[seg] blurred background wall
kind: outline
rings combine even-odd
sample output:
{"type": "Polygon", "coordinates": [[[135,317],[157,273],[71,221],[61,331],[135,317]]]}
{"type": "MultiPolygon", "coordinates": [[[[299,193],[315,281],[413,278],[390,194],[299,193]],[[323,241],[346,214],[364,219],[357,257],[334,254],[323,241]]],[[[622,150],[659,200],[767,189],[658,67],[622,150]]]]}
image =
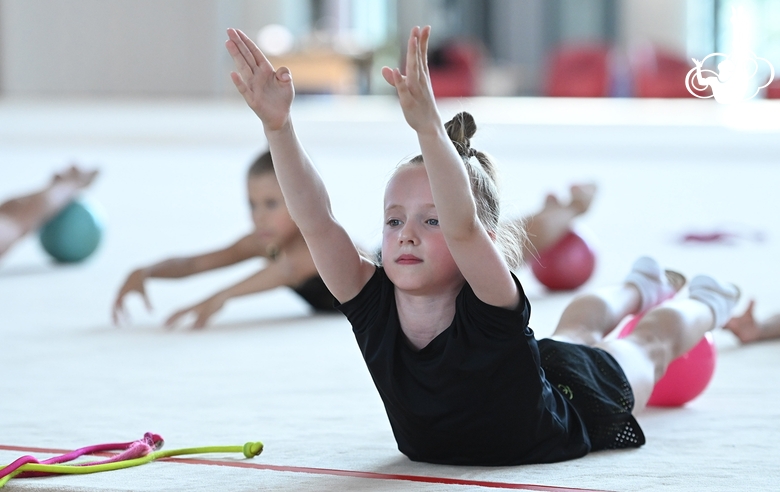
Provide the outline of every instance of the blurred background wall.
{"type": "MultiPolygon", "coordinates": [[[[587,60],[586,75],[568,73],[559,77],[590,81],[595,95],[637,95],[636,66],[654,64],[655,70],[668,60],[676,62],[678,71],[691,65],[690,57],[702,58],[711,52],[727,50],[734,42],[734,30],[729,22],[732,6],[743,6],[749,15],[750,48],[780,67],[780,0],[252,0],[0,0],[0,94],[4,97],[236,97],[228,76],[232,63],[224,48],[226,27],[239,27],[255,38],[276,62],[293,66],[300,92],[372,94],[388,91],[378,79],[380,65],[398,65],[410,26],[426,24],[434,25],[432,65],[440,70],[440,95],[557,95],[550,79],[559,55],[574,56],[579,64],[587,60]]],[[[563,58],[565,66],[572,67],[572,58],[563,58]]]]}

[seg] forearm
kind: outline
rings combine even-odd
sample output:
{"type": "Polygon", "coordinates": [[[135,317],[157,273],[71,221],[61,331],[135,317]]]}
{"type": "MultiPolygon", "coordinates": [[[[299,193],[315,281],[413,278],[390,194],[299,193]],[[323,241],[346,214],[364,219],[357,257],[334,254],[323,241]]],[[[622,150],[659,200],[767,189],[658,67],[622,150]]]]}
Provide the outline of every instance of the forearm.
{"type": "Polygon", "coordinates": [[[442,230],[449,238],[456,239],[463,235],[471,235],[478,221],[475,202],[471,190],[470,178],[462,160],[455,147],[447,135],[443,126],[438,126],[436,130],[428,133],[418,133],[418,138],[430,183],[433,197],[439,217],[442,230]]]}
{"type": "Polygon", "coordinates": [[[329,197],[324,184],[318,172],[298,140],[291,121],[288,119],[286,124],[278,130],[265,130],[269,146],[275,166],[275,171],[290,214],[304,235],[315,233],[321,227],[327,223],[331,217],[331,209],[329,197]]]}
{"type": "Polygon", "coordinates": [[[193,258],[171,258],[139,269],[146,278],[180,278],[195,274],[200,272],[193,258]]]}
{"type": "Polygon", "coordinates": [[[21,228],[22,235],[38,228],[71,201],[78,191],[76,187],[69,183],[54,183],[37,192],[11,199],[0,205],[0,212],[10,217],[17,226],[21,228]]]}
{"type": "Polygon", "coordinates": [[[279,274],[272,266],[245,279],[238,283],[216,293],[212,297],[222,300],[224,302],[230,299],[243,296],[262,292],[285,285],[284,279],[279,274]]]}
{"type": "Polygon", "coordinates": [[[780,338],[780,314],[776,314],[763,322],[759,324],[760,331],[759,340],[767,340],[780,338]]]}

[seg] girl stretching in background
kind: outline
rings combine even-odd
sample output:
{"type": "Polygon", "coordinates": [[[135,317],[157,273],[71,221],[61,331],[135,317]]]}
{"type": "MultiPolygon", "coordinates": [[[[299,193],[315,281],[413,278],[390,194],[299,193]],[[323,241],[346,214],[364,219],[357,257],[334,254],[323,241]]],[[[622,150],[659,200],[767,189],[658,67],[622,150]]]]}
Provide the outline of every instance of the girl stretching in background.
{"type": "Polygon", "coordinates": [[[68,169],[54,175],[48,185],[38,191],[25,195],[9,199],[0,205],[0,258],[4,255],[14,244],[31,232],[37,230],[64,208],[84,189],[90,186],[98,174],[97,170],[86,171],[71,165],[68,169]]]}
{"type": "Polygon", "coordinates": [[[121,287],[113,306],[113,320],[117,325],[126,314],[123,300],[131,292],[139,293],[150,311],[152,307],[145,290],[145,281],[150,278],[179,278],[235,264],[253,258],[265,258],[268,262],[263,269],[240,282],[219,291],[205,300],[175,312],[166,321],[166,326],[172,326],[189,314],[196,316],[192,327],[200,328],[232,298],[282,287],[290,288],[306,301],[316,311],[334,311],[333,303],[334,299],[319,276],[302,235],[290,216],[276,178],[270,152],[263,152],[250,167],[247,176],[247,189],[254,230],[225,248],[195,256],[168,259],[133,271],[121,287]]]}

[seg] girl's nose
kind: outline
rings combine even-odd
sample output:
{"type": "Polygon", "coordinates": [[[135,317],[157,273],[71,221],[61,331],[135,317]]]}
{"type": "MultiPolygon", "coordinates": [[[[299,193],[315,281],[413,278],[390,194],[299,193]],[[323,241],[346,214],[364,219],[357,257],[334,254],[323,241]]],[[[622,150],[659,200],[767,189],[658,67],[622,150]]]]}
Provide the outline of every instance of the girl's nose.
{"type": "Polygon", "coordinates": [[[252,213],[252,219],[255,224],[258,225],[264,222],[264,218],[265,214],[262,211],[258,210],[254,210],[252,213]]]}
{"type": "Polygon", "coordinates": [[[418,244],[418,237],[417,233],[416,228],[413,223],[408,222],[403,225],[400,234],[399,239],[402,244],[407,243],[418,244]]]}

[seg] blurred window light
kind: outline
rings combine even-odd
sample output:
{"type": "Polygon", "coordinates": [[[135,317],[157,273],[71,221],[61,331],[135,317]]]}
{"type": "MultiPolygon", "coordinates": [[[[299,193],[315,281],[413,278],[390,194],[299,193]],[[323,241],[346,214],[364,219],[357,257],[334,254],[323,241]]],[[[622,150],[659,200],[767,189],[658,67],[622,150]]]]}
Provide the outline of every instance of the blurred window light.
{"type": "Polygon", "coordinates": [[[748,50],[753,52],[757,55],[769,59],[776,67],[780,62],[780,0],[716,0],[715,19],[717,26],[717,51],[730,52],[748,50]],[[734,19],[734,12],[741,14],[734,19]]]}
{"type": "Polygon", "coordinates": [[[291,51],[295,42],[294,37],[290,30],[284,26],[277,24],[270,24],[260,29],[257,37],[258,45],[263,52],[273,56],[278,56],[283,55],[291,51]]]}
{"type": "Polygon", "coordinates": [[[727,53],[734,53],[755,52],[760,42],[760,32],[758,19],[759,3],[764,3],[754,0],[722,0],[717,3],[717,21],[719,29],[717,51],[727,53]]]}
{"type": "Polygon", "coordinates": [[[700,59],[708,54],[717,52],[732,54],[748,52],[767,59],[776,67],[780,66],[780,0],[687,0],[686,6],[687,22],[687,51],[689,57],[700,59]]]}
{"type": "Polygon", "coordinates": [[[689,58],[696,58],[701,59],[706,55],[716,51],[716,45],[715,41],[716,33],[716,22],[715,18],[716,0],[688,0],[686,5],[687,53],[689,58]]]}
{"type": "Polygon", "coordinates": [[[375,49],[386,43],[389,38],[394,35],[394,24],[391,20],[395,18],[395,2],[390,0],[358,0],[352,2],[352,27],[358,43],[369,49],[375,49]]]}

